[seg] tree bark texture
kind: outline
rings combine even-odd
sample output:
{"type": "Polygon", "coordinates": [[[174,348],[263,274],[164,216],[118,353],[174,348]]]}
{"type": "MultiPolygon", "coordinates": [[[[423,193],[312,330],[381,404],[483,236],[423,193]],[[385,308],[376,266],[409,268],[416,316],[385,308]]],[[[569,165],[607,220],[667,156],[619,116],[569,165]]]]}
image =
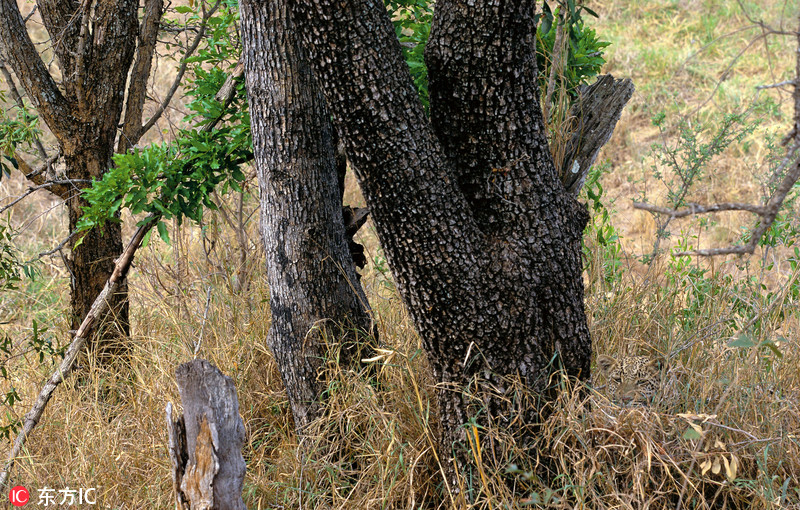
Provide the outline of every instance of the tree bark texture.
{"type": "MultiPolygon", "coordinates": [[[[80,191],[90,179],[99,178],[110,167],[129,74],[139,35],[138,0],[85,1],[65,0],[39,0],[37,4],[44,24],[53,42],[52,48],[61,77],[58,81],[51,75],[30,38],[15,0],[0,0],[0,51],[25,89],[29,99],[56,138],[64,158],[67,179],[75,181],[72,186],[57,188],[67,204],[71,232],[82,215],[80,191]]],[[[89,231],[78,246],[73,239],[68,264],[71,276],[71,325],[75,330],[114,269],[114,260],[122,251],[120,224],[109,223],[103,228],[89,231]]],[[[141,107],[158,19],[161,13],[160,1],[149,0],[143,27],[137,69],[131,76],[132,101],[129,114],[140,118],[132,125],[141,126],[141,107]]],[[[124,281],[111,303],[109,313],[90,343],[92,348],[99,338],[111,339],[100,350],[105,353],[118,353],[119,337],[129,334],[127,285],[124,281]]]]}
{"type": "MultiPolygon", "coordinates": [[[[510,398],[508,378],[519,377],[534,391],[547,392],[554,369],[562,366],[571,377],[589,377],[591,344],[584,311],[580,237],[588,219],[588,211],[565,190],[548,150],[538,99],[534,47],[534,2],[475,2],[438,1],[426,56],[430,78],[431,120],[426,119],[384,5],[373,0],[355,0],[344,3],[328,0],[289,0],[296,33],[301,33],[318,83],[324,84],[325,98],[363,192],[400,291],[422,339],[437,381],[443,455],[448,456],[455,443],[464,443],[463,426],[481,410],[491,417],[514,416],[523,431],[541,420],[539,405],[519,406],[510,398]]],[[[466,467],[469,454],[455,451],[460,468],[466,467]]]]}
{"type": "Polygon", "coordinates": [[[184,413],[173,420],[171,404],[167,406],[167,419],[170,457],[172,462],[173,486],[177,507],[181,510],[242,510],[246,508],[241,496],[245,477],[246,465],[241,451],[245,438],[245,428],[240,414],[237,394],[233,381],[206,360],[198,359],[181,365],[175,372],[184,413]]]}
{"type": "Polygon", "coordinates": [[[341,355],[344,363],[359,360],[356,346],[350,342],[352,335],[343,340],[342,331],[371,330],[371,319],[366,298],[358,281],[345,236],[331,124],[322,96],[314,80],[304,52],[298,43],[296,31],[288,18],[285,2],[278,0],[243,0],[241,4],[242,34],[246,80],[251,116],[255,160],[261,191],[261,230],[265,247],[272,319],[267,341],[281,372],[298,430],[303,430],[319,413],[319,395],[324,388],[317,376],[327,355],[325,339],[343,341],[341,355]]]}

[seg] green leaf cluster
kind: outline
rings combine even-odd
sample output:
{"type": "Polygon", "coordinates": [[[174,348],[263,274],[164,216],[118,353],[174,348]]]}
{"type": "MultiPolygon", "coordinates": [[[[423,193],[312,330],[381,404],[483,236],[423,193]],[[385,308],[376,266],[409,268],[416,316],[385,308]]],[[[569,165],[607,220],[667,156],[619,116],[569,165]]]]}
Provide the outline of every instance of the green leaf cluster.
{"type": "MultiPolygon", "coordinates": [[[[12,169],[18,169],[18,164],[13,155],[19,145],[31,145],[40,133],[37,116],[22,108],[15,106],[7,108],[0,108],[0,178],[10,175],[12,169]]],[[[5,103],[5,97],[2,90],[0,90],[0,103],[5,103]]]]}
{"type": "Polygon", "coordinates": [[[428,80],[427,68],[424,59],[424,50],[429,37],[433,14],[434,2],[430,0],[385,0],[385,5],[391,14],[397,37],[400,41],[404,56],[408,65],[415,85],[418,91],[420,100],[427,114],[429,109],[428,80]]]}
{"type": "MultiPolygon", "coordinates": [[[[162,239],[169,243],[165,221],[174,218],[180,223],[185,218],[197,222],[202,220],[204,208],[217,208],[211,197],[215,189],[223,193],[231,189],[241,193],[245,176],[240,167],[252,159],[252,142],[244,82],[240,77],[235,83],[235,94],[231,102],[225,105],[215,97],[239,59],[241,48],[236,31],[238,16],[235,4],[225,4],[209,20],[206,37],[195,55],[184,60],[190,64],[189,108],[191,112],[184,120],[192,127],[180,129],[174,141],[135,149],[128,153],[114,155],[114,166],[82,194],[89,204],[77,226],[79,231],[84,231],[109,221],[120,221],[120,210],[127,209],[133,214],[149,213],[161,217],[156,227],[162,239]]],[[[189,20],[197,21],[201,15],[198,2],[194,7],[181,6],[179,12],[190,13],[189,20]]]]}
{"type": "Polygon", "coordinates": [[[599,39],[594,29],[587,27],[583,17],[584,12],[596,18],[597,14],[587,7],[577,4],[575,0],[557,1],[553,10],[547,1],[542,3],[542,12],[537,15],[539,19],[539,28],[537,32],[537,64],[539,72],[539,90],[545,90],[554,48],[558,23],[563,21],[568,40],[568,49],[562,74],[557,77],[559,87],[564,87],[572,100],[577,98],[579,87],[598,75],[605,62],[602,51],[611,44],[599,39]]]}
{"type": "MultiPolygon", "coordinates": [[[[224,192],[230,187],[238,191],[245,177],[240,168],[241,164],[250,158],[249,138],[240,139],[241,145],[232,144],[229,137],[233,128],[227,127],[209,132],[203,132],[195,129],[186,131],[182,137],[173,142],[154,145],[125,154],[119,154],[114,157],[115,166],[89,188],[84,191],[84,196],[89,203],[77,227],[80,232],[109,221],[120,221],[119,213],[122,207],[128,209],[132,214],[147,213],[158,214],[165,220],[176,218],[180,223],[184,217],[200,223],[205,207],[216,209],[210,195],[220,183],[224,192]]],[[[160,221],[159,230],[162,237],[167,241],[165,228],[160,221]]]]}
{"type": "Polygon", "coordinates": [[[19,262],[18,256],[19,252],[13,242],[13,239],[16,235],[12,228],[5,224],[0,224],[0,290],[12,290],[17,288],[18,284],[21,280],[21,272],[31,274],[31,269],[26,265],[19,262]]]}

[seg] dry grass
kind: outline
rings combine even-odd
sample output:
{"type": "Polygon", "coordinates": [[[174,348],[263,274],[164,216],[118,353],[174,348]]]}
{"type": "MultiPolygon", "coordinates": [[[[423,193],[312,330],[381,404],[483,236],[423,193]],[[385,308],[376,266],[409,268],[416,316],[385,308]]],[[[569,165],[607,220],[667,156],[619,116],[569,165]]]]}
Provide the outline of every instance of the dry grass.
{"type": "MultiPolygon", "coordinates": [[[[794,58],[791,41],[773,45],[768,60],[762,47],[746,53],[709,103],[705,102],[731,58],[753,37],[751,32],[740,32],[688,59],[697,49],[746,23],[734,2],[612,1],[590,6],[601,14],[597,32],[611,41],[608,72],[634,78],[638,91],[602,157],[612,165],[602,184],[613,202],[611,224],[622,234],[622,252],[587,239],[586,305],[596,353],[648,354],[664,360],[661,395],[651,407],[621,408],[602,397],[602,378],[583,388],[565,388],[532,446],[516,443],[515,432],[496,427],[479,430],[471,445],[486,453],[478,470],[461,487],[479,509],[533,507],[605,509],[716,508],[800,508],[800,323],[798,269],[788,261],[788,248],[767,249],[748,260],[691,261],[661,257],[648,267],[626,252],[641,255],[651,250],[656,226],[649,214],[631,211],[630,203],[644,187],[656,198],[664,191],[641,161],[659,134],[649,121],[651,114],[663,110],[677,116],[697,106],[700,121],[748,102],[754,85],[782,81],[794,58]],[[755,347],[730,345],[744,335],[755,347]]],[[[129,360],[114,371],[86,365],[56,395],[13,473],[13,481],[32,488],[97,487],[103,509],[173,508],[164,416],[166,402],[179,402],[173,371],[195,353],[219,366],[236,384],[247,433],[245,499],[248,508],[436,508],[441,481],[430,421],[435,404],[419,340],[381,263],[381,251],[369,227],[362,235],[370,261],[363,281],[376,315],[385,349],[374,380],[331,364],[323,375],[329,387],[327,414],[303,445],[298,445],[277,367],[263,342],[271,320],[253,197],[245,201],[247,223],[240,232],[220,213],[209,214],[205,228],[171,226],[172,247],[155,240],[139,254],[131,276],[133,345],[129,360]]],[[[47,258],[36,281],[0,296],[3,330],[23,353],[33,319],[49,330],[43,336],[65,343],[68,275],[57,258],[47,258]]],[[[697,201],[756,199],[761,191],[752,167],[765,156],[764,140],[753,135],[748,150],[733,148],[720,156],[697,201]]],[[[27,228],[20,247],[28,257],[56,244],[63,235],[64,221],[56,203],[29,200],[13,211],[11,222],[27,228]]],[[[23,400],[7,410],[18,416],[26,411],[52,366],[29,351],[5,364],[11,375],[0,390],[18,389],[23,400]]],[[[675,227],[674,238],[699,233],[703,243],[728,243],[750,219],[746,216],[726,215],[710,230],[688,222],[675,227]]],[[[776,105],[766,127],[779,131],[792,114],[779,90],[766,91],[776,105]]],[[[2,182],[5,195],[18,195],[25,186],[15,179],[2,182]]],[[[781,11],[782,2],[758,3],[764,15],[781,11]]],[[[458,509],[467,505],[455,494],[438,507],[458,509]]],[[[361,200],[349,180],[348,201],[361,200]]],[[[236,196],[221,199],[234,211],[236,196]]],[[[518,388],[517,399],[534,398],[518,388]]]]}

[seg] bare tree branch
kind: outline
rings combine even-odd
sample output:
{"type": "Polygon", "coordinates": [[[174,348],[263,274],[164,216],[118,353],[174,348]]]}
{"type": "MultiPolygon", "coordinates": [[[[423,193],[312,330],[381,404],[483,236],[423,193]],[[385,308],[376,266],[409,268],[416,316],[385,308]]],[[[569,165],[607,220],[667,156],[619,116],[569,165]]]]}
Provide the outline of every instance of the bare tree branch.
{"type": "Polygon", "coordinates": [[[117,151],[122,153],[137,143],[143,134],[142,125],[142,116],[146,95],[147,83],[150,76],[152,64],[161,18],[163,14],[163,0],[145,0],[145,13],[140,25],[137,54],[130,76],[124,120],[121,134],[118,142],[117,151]]]}
{"type": "MultiPolygon", "coordinates": [[[[56,253],[61,251],[78,233],[78,231],[73,231],[62,241],[53,249],[42,252],[39,253],[36,258],[27,262],[31,262],[56,253]]],[[[71,271],[69,263],[65,261],[65,266],[71,271]]],[[[62,256],[63,259],[63,253],[62,256]]]]}
{"type": "Polygon", "coordinates": [[[15,0],[0,0],[0,51],[30,96],[31,101],[51,130],[63,134],[70,132],[71,123],[70,106],[47,69],[29,35],[15,0]]]}
{"type": "Polygon", "coordinates": [[[634,202],[633,207],[637,209],[665,215],[675,218],[680,218],[700,214],[727,211],[745,211],[760,215],[766,214],[765,206],[759,206],[743,203],[721,203],[709,205],[694,204],[690,204],[687,209],[680,210],[676,210],[647,203],[638,202],[634,202]]]}
{"type": "Polygon", "coordinates": [[[208,20],[217,10],[220,6],[221,0],[217,0],[210,10],[205,10],[205,3],[203,3],[203,15],[197,35],[191,45],[186,52],[177,74],[166,96],[153,115],[142,127],[141,133],[146,133],[157,121],[169,105],[183,78],[187,67],[187,59],[192,55],[199,45],[204,36],[208,20]]]}
{"type": "Polygon", "coordinates": [[[797,80],[794,79],[790,80],[786,80],[778,83],[767,85],[756,86],[756,89],[759,90],[774,88],[784,87],[785,86],[790,85],[794,86],[796,81],[797,80]]]}
{"type": "Polygon", "coordinates": [[[1,214],[21,201],[28,196],[40,190],[45,189],[49,190],[54,187],[63,186],[73,186],[76,184],[89,184],[92,182],[88,180],[56,180],[52,181],[46,181],[39,185],[30,187],[22,194],[16,198],[10,203],[0,208],[0,214],[1,214]]]}
{"type": "MultiPolygon", "coordinates": [[[[32,168],[25,160],[20,153],[15,152],[14,155],[20,169],[26,178],[38,186],[42,186],[48,183],[54,183],[47,189],[61,198],[66,199],[70,194],[75,185],[69,186],[61,182],[48,180],[47,171],[58,158],[61,154],[59,150],[57,153],[44,162],[36,169],[32,168]]],[[[69,181],[72,182],[79,182],[77,181],[69,181]]]]}

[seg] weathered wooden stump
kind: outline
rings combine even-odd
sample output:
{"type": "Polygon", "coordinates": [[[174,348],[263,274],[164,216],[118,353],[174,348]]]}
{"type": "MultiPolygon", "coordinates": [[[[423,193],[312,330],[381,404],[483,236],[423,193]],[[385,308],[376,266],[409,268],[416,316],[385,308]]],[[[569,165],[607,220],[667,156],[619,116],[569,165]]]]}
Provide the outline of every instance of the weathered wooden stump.
{"type": "Polygon", "coordinates": [[[199,359],[181,365],[175,372],[184,412],[174,420],[172,414],[172,404],[168,403],[166,408],[170,456],[172,463],[173,485],[177,508],[181,510],[242,510],[246,508],[241,496],[246,466],[241,451],[245,436],[244,424],[240,416],[236,390],[232,380],[207,361],[199,359]]]}

